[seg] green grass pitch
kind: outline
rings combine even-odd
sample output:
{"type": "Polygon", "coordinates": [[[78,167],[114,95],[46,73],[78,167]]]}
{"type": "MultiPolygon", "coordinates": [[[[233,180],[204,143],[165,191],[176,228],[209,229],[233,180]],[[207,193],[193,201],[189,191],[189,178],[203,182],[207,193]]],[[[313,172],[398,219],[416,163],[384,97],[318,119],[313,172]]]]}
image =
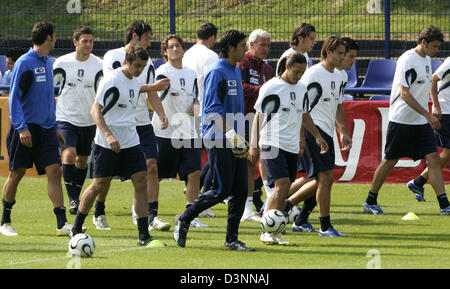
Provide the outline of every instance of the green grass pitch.
{"type": "MultiPolygon", "coordinates": [[[[66,256],[69,237],[55,237],[56,219],[46,192],[46,178],[24,178],[19,187],[16,204],[12,213],[13,225],[20,236],[14,237],[0,236],[0,269],[41,268],[118,268],[197,269],[201,268],[216,269],[346,268],[364,269],[373,267],[390,268],[450,268],[450,248],[449,217],[439,215],[438,204],[430,185],[426,185],[426,203],[418,203],[405,185],[383,185],[378,201],[388,216],[375,216],[362,213],[362,205],[370,185],[334,184],[332,192],[332,223],[341,233],[348,234],[349,238],[319,238],[316,233],[292,233],[288,225],[287,234],[282,237],[292,244],[288,246],[267,246],[259,241],[260,227],[257,222],[241,222],[239,239],[257,250],[256,252],[230,252],[222,249],[225,237],[227,206],[221,203],[211,208],[219,217],[202,219],[210,228],[190,228],[186,248],[178,248],[172,237],[173,223],[170,232],[153,232],[153,236],[167,244],[167,248],[141,248],[136,246],[137,229],[131,221],[132,183],[113,181],[106,203],[107,218],[112,231],[98,231],[92,224],[92,210],[84,223],[96,244],[96,251],[92,258],[76,259],[66,256]],[[404,221],[400,219],[409,212],[415,212],[421,219],[414,221],[404,221]]],[[[184,210],[186,202],[183,193],[184,183],[176,181],[162,181],[160,190],[159,215],[164,219],[171,222],[174,215],[184,210]]],[[[319,228],[317,208],[309,218],[315,229],[319,228]]],[[[74,216],[68,215],[69,222],[73,222],[74,216]]]]}

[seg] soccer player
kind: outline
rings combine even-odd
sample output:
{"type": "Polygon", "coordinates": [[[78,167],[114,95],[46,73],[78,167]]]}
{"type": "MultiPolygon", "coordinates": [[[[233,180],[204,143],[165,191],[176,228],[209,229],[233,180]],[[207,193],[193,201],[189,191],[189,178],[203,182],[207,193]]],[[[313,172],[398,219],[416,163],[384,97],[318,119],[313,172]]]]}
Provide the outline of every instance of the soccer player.
{"type": "MultiPolygon", "coordinates": [[[[185,52],[183,59],[183,65],[193,69],[196,73],[198,89],[198,99],[200,106],[198,107],[199,111],[198,116],[195,117],[196,123],[196,128],[199,136],[201,132],[201,117],[203,98],[204,82],[206,74],[211,66],[213,64],[219,60],[218,54],[211,49],[215,46],[217,35],[217,29],[215,25],[206,21],[198,27],[197,34],[197,42],[185,52]]],[[[202,168],[200,180],[200,188],[204,187],[205,192],[209,186],[210,180],[209,166],[207,162],[202,168]]],[[[215,217],[215,215],[209,208],[199,214],[199,217],[215,217]]]]}
{"type": "MultiPolygon", "coordinates": [[[[0,84],[3,85],[10,85],[11,81],[12,72],[14,65],[18,58],[24,54],[25,52],[22,48],[16,47],[7,51],[6,56],[6,65],[8,69],[9,70],[6,70],[1,79],[0,84]]],[[[0,95],[7,96],[9,95],[9,90],[3,90],[5,91],[0,91],[0,95]]]]}
{"type": "Polygon", "coordinates": [[[101,80],[91,112],[93,118],[97,126],[94,149],[94,175],[93,182],[83,193],[71,234],[73,236],[81,232],[81,227],[94,203],[96,196],[100,193],[108,190],[113,176],[119,175],[122,181],[131,179],[135,190],[134,195],[134,206],[136,211],[139,236],[138,246],[157,245],[164,246],[163,244],[151,238],[148,229],[147,192],[147,168],[143,151],[136,128],[135,110],[137,109],[140,93],[146,91],[138,77],[145,68],[149,57],[147,50],[138,44],[127,47],[125,61],[122,66],[107,74],[101,80]]]}
{"type": "Polygon", "coordinates": [[[345,44],[343,40],[336,36],[331,36],[325,39],[321,52],[321,62],[308,69],[300,80],[308,87],[308,92],[309,112],[315,124],[318,128],[323,138],[327,143],[330,149],[324,154],[320,154],[314,138],[309,132],[305,132],[306,142],[306,149],[300,159],[300,167],[306,172],[306,176],[314,179],[301,187],[300,192],[305,195],[307,199],[315,194],[319,211],[319,217],[321,228],[319,231],[319,236],[328,237],[346,237],[346,235],[341,234],[331,225],[330,212],[331,189],[334,181],[334,177],[333,170],[335,161],[333,137],[335,129],[335,122],[339,131],[341,139],[342,151],[348,151],[351,147],[351,139],[348,134],[344,109],[342,106],[343,98],[340,87],[342,80],[341,72],[335,68],[341,66],[344,60],[345,50],[345,44]]]}
{"type": "MultiPolygon", "coordinates": [[[[307,89],[305,85],[299,81],[307,66],[306,59],[301,53],[293,53],[280,62],[282,66],[279,70],[280,75],[266,82],[259,90],[259,96],[254,106],[256,111],[252,127],[251,147],[249,157],[250,163],[256,163],[259,158],[258,140],[262,151],[261,156],[266,166],[269,186],[275,188],[267,204],[266,210],[283,210],[286,198],[292,182],[296,179],[298,156],[305,144],[305,137],[301,130],[302,126],[312,133],[315,139],[316,145],[320,147],[320,154],[325,153],[328,149],[327,144],[316,127],[308,112],[307,103],[304,99],[307,89]],[[261,122],[263,127],[258,128],[261,122]]],[[[285,245],[290,244],[275,234],[262,232],[260,239],[263,243],[285,245]]]]}
{"type": "Polygon", "coordinates": [[[9,158],[9,173],[3,188],[3,212],[0,229],[0,233],[7,236],[14,236],[18,235],[11,224],[11,212],[14,204],[19,183],[25,174],[27,168],[31,168],[34,164],[39,175],[47,174],[48,184],[48,194],[53,206],[57,221],[56,236],[69,236],[72,225],[67,222],[61,180],[61,161],[58,147],[58,143],[64,144],[64,138],[62,134],[57,128],[57,124],[55,116],[55,99],[53,85],[52,65],[48,55],[54,48],[56,40],[53,23],[41,21],[34,24],[32,31],[32,39],[33,45],[28,52],[20,57],[16,62],[12,73],[9,103],[11,123],[7,138],[7,147],[9,158]]]}
{"type": "MultiPolygon", "coordinates": [[[[430,93],[433,104],[432,114],[440,120],[441,126],[440,130],[435,130],[435,134],[437,139],[438,145],[443,148],[442,152],[440,153],[441,167],[442,169],[450,160],[450,81],[450,57],[447,57],[446,59],[433,74],[430,93]]],[[[417,201],[424,202],[424,184],[429,180],[429,171],[427,167],[417,178],[408,182],[407,187],[414,192],[417,201]]]]}
{"type": "MultiPolygon", "coordinates": [[[[148,59],[147,64],[141,75],[138,77],[147,92],[139,97],[139,101],[135,110],[137,126],[137,131],[139,135],[141,145],[144,151],[147,167],[147,185],[149,220],[149,230],[168,230],[171,224],[158,217],[158,213],[159,185],[157,163],[158,153],[157,142],[149,114],[147,100],[149,101],[161,121],[162,129],[168,128],[168,120],[156,91],[168,89],[169,83],[169,79],[162,79],[155,82],[154,77],[155,70],[151,59],[148,59]]],[[[103,71],[105,75],[123,64],[125,59],[125,55],[127,48],[138,43],[146,49],[151,45],[152,30],[150,25],[142,21],[134,21],[127,26],[125,33],[125,47],[120,48],[108,51],[105,55],[103,61],[103,71]]],[[[94,223],[98,229],[110,229],[105,216],[105,201],[106,195],[101,194],[96,198],[94,217],[94,223]]],[[[136,223],[135,212],[132,207],[133,222],[136,223]]]]}
{"type": "MultiPolygon", "coordinates": [[[[291,186],[291,191],[297,184],[298,186],[286,202],[285,212],[287,212],[291,209],[298,209],[295,205],[304,200],[302,208],[299,213],[299,217],[295,221],[292,227],[292,231],[297,232],[316,232],[316,231],[308,220],[310,214],[317,204],[315,191],[313,195],[305,200],[305,194],[306,192],[310,193],[314,191],[300,191],[300,187],[314,179],[303,177],[298,180],[296,184],[291,186]]],[[[342,82],[340,86],[340,93],[343,94],[348,80],[348,76],[345,70],[349,70],[355,62],[357,54],[360,48],[358,42],[347,37],[343,37],[342,39],[345,45],[345,54],[343,64],[336,67],[342,75],[342,82]]],[[[340,125],[337,121],[336,125],[340,125]]]]}
{"type": "Polygon", "coordinates": [[[75,51],[57,58],[53,65],[54,77],[54,84],[60,86],[56,108],[56,119],[63,135],[66,141],[61,153],[62,163],[62,170],[65,186],[68,194],[70,206],[68,211],[75,216],[79,203],[79,198],[87,173],[87,164],[88,158],[91,152],[92,142],[95,135],[96,127],[95,123],[90,114],[90,110],[93,104],[97,87],[103,75],[102,68],[102,60],[91,53],[94,45],[93,32],[89,27],[82,25],[75,30],[73,36],[73,42],[75,47],[75,51]]]}
{"type": "Polygon", "coordinates": [[[233,196],[228,203],[228,216],[225,249],[243,251],[255,251],[238,240],[238,231],[240,222],[244,209],[247,192],[247,165],[248,145],[243,136],[245,132],[244,125],[244,100],[241,79],[241,72],[235,64],[243,59],[246,48],[246,38],[243,33],[235,30],[227,30],[219,42],[220,60],[214,64],[206,75],[202,111],[202,136],[208,156],[212,178],[212,185],[209,190],[200,195],[189,208],[185,210],[183,214],[178,214],[174,219],[175,226],[173,235],[178,246],[185,247],[189,224],[202,211],[222,201],[229,196],[233,196]]]}
{"type": "Polygon", "coordinates": [[[302,23],[296,27],[293,33],[290,43],[291,47],[282,54],[277,64],[276,69],[276,74],[278,75],[279,64],[282,59],[287,56],[295,52],[298,52],[304,55],[307,60],[307,64],[309,65],[310,61],[308,54],[313,48],[316,43],[316,34],[315,27],[308,23],[302,23]]]}
{"type": "MultiPolygon", "coordinates": [[[[165,112],[170,120],[168,128],[164,130],[160,129],[161,123],[157,116],[153,115],[152,122],[158,142],[158,173],[159,179],[168,178],[176,178],[177,174],[186,184],[185,194],[188,208],[194,202],[198,195],[200,188],[201,150],[201,144],[197,143],[198,138],[197,131],[195,127],[195,113],[198,109],[199,103],[197,98],[198,94],[197,80],[195,71],[183,65],[182,61],[184,53],[184,42],[178,35],[171,34],[161,42],[161,53],[166,63],[160,66],[156,71],[156,79],[170,79],[170,85],[168,89],[158,92],[165,112]]],[[[194,218],[190,225],[194,227],[207,227],[207,225],[202,223],[198,218],[194,218]]]]}
{"type": "MultiPolygon", "coordinates": [[[[254,105],[258,97],[259,90],[264,83],[273,77],[273,70],[269,64],[264,61],[269,55],[271,38],[269,33],[261,29],[257,29],[250,34],[247,41],[247,47],[250,49],[246,52],[242,61],[237,64],[241,71],[242,76],[244,96],[244,110],[247,118],[251,115],[250,120],[253,120],[253,116],[255,112],[254,105]]],[[[255,183],[256,163],[248,162],[248,193],[244,212],[241,221],[260,221],[260,217],[257,213],[253,211],[253,197],[255,189],[255,183]]],[[[264,162],[260,162],[259,168],[264,180],[268,180],[265,174],[264,162]]],[[[246,121],[246,131],[245,136],[247,141],[250,141],[250,128],[246,121]]],[[[255,199],[261,197],[255,194],[255,199]]]]}
{"type": "Polygon", "coordinates": [[[430,24],[420,32],[417,46],[401,55],[397,62],[390,99],[389,120],[386,137],[385,156],[374,173],[372,184],[368,196],[363,205],[364,212],[381,216],[384,212],[378,204],[377,199],[379,191],[391,169],[395,166],[399,158],[406,157],[416,160],[425,158],[428,166],[428,177],[437,197],[441,215],[450,215],[450,205],[445,190],[441,169],[441,161],[437,149],[437,142],[433,130],[441,130],[441,125],[438,118],[429,112],[428,105],[429,96],[432,80],[431,59],[437,52],[443,40],[443,35],[440,28],[430,24]]]}

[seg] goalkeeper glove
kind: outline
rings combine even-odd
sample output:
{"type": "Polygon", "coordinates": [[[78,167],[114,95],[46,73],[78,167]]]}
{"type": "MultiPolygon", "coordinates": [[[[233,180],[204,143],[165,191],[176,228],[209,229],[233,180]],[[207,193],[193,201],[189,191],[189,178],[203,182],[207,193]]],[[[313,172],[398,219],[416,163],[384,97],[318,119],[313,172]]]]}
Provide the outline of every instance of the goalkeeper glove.
{"type": "Polygon", "coordinates": [[[227,140],[231,145],[232,147],[232,151],[235,157],[238,158],[243,159],[248,157],[249,147],[248,143],[245,139],[245,138],[240,135],[239,135],[232,129],[228,131],[227,131],[225,135],[227,140]]]}

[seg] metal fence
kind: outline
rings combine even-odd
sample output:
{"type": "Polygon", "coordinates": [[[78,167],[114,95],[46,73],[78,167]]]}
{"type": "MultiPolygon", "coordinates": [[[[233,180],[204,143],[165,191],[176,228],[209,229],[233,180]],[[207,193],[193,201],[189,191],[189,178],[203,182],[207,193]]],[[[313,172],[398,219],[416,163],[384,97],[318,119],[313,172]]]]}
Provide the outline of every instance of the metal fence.
{"type": "MultiPolygon", "coordinates": [[[[0,54],[4,54],[9,47],[31,45],[30,34],[33,23],[40,20],[46,20],[55,23],[58,40],[55,53],[61,54],[73,49],[71,38],[72,32],[77,25],[85,24],[93,28],[97,40],[96,53],[101,56],[108,49],[122,45],[125,26],[132,21],[142,19],[152,25],[154,37],[152,42],[157,43],[168,33],[176,33],[189,42],[195,41],[197,27],[206,20],[213,23],[219,28],[219,35],[229,29],[238,29],[248,34],[254,29],[263,28],[271,34],[274,43],[272,56],[275,57],[288,47],[288,42],[295,27],[302,22],[308,22],[316,27],[318,39],[323,39],[332,34],[352,37],[361,41],[363,45],[362,57],[396,57],[400,52],[411,47],[421,29],[429,24],[435,24],[444,31],[446,41],[450,41],[450,1],[446,0],[300,0],[273,1],[269,0],[129,0],[0,0],[0,54]]],[[[450,54],[449,45],[444,45],[437,57],[442,58],[450,54]]],[[[320,41],[312,54],[313,58],[320,48],[320,41]]],[[[158,50],[158,45],[154,45],[154,51],[158,50]]]]}

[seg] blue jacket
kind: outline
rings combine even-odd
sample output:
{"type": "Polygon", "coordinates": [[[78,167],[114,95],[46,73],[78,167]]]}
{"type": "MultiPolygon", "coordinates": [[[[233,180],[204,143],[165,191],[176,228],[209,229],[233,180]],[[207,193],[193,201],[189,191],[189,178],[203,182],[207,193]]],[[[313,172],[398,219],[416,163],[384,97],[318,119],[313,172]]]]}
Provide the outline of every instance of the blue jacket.
{"type": "Polygon", "coordinates": [[[221,128],[216,128],[215,123],[218,116],[227,117],[230,121],[230,116],[235,118],[235,122],[227,121],[229,126],[233,125],[236,132],[241,135],[245,135],[244,124],[244,99],[241,76],[241,72],[238,66],[230,64],[226,59],[222,58],[211,66],[211,68],[206,75],[204,83],[204,89],[202,109],[202,138],[211,139],[225,139],[224,133],[220,136],[214,133],[223,129],[221,128]]]}
{"type": "Polygon", "coordinates": [[[48,56],[44,57],[40,56],[31,48],[28,52],[19,58],[16,62],[13,68],[11,80],[11,86],[9,100],[10,117],[14,128],[20,132],[28,128],[27,123],[37,124],[44,128],[51,128],[56,126],[55,107],[55,99],[53,85],[53,73],[52,64],[48,56]]]}

